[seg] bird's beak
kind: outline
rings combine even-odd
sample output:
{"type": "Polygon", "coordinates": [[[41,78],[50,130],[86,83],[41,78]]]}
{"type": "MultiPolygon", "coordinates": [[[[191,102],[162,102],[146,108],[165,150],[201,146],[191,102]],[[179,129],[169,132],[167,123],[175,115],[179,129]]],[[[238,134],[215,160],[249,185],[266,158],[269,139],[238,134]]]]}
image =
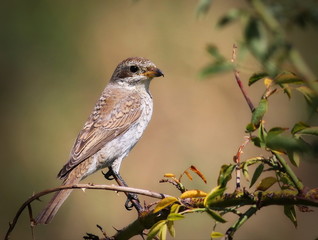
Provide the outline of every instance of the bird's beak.
{"type": "Polygon", "coordinates": [[[148,77],[150,78],[164,76],[163,72],[159,69],[157,68],[153,68],[151,69],[150,69],[144,73],[143,74],[143,75],[148,77]]]}

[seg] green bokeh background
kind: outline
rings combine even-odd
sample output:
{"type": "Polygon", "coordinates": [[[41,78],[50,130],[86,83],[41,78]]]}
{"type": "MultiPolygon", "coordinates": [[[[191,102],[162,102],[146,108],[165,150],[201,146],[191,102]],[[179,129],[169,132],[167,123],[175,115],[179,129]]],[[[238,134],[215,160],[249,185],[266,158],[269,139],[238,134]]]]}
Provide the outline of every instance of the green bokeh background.
{"type": "MultiPolygon", "coordinates": [[[[56,175],[68,158],[73,142],[117,64],[129,56],[142,56],[151,59],[165,74],[165,78],[155,79],[151,86],[154,102],[154,112],[152,120],[142,139],[123,163],[121,173],[130,186],[179,195],[171,185],[157,183],[165,173],[181,173],[192,164],[202,171],[209,182],[206,186],[198,177],[191,181],[183,179],[188,188],[199,188],[207,192],[215,186],[220,165],[230,162],[238,147],[243,142],[244,130],[250,118],[249,110],[231,74],[222,74],[205,81],[200,80],[199,71],[210,59],[204,48],[209,43],[215,43],[224,55],[230,58],[232,45],[241,38],[240,24],[234,24],[224,30],[215,29],[216,20],[228,9],[243,4],[233,0],[215,2],[206,17],[202,19],[196,18],[197,1],[166,0],[160,1],[71,1],[2,1],[0,9],[1,26],[0,37],[1,124],[2,128],[1,147],[1,176],[0,233],[2,238],[19,205],[35,192],[59,185],[56,175]]],[[[95,225],[100,224],[109,235],[128,224],[136,218],[135,211],[127,212],[124,208],[125,195],[111,192],[88,191],[75,191],[65,203],[52,223],[46,226],[35,227],[35,239],[79,239],[87,232],[99,233],[95,225]]],[[[282,207],[268,207],[258,213],[237,233],[237,239],[314,239],[318,237],[317,221],[318,213],[298,213],[299,225],[297,229],[284,217],[282,207]]],[[[307,116],[304,108],[284,96],[278,95],[270,98],[270,110],[266,120],[269,126],[289,126],[298,119],[306,120],[307,116]]],[[[176,239],[208,239],[214,224],[208,216],[200,214],[186,216],[185,220],[176,222],[176,239]]],[[[291,41],[298,47],[310,66],[317,67],[316,35],[309,30],[290,33],[291,41]]],[[[308,187],[318,187],[318,161],[306,161],[296,172],[308,187]]],[[[27,212],[24,212],[12,235],[12,239],[32,239],[27,212]]],[[[251,60],[241,74],[242,80],[259,70],[259,65],[251,60]]],[[[102,184],[109,183],[104,180],[101,173],[97,173],[83,181],[102,184]]],[[[252,100],[257,102],[262,89],[261,84],[249,90],[252,100]]],[[[50,197],[42,198],[44,203],[36,202],[32,204],[34,214],[38,213],[50,197]]],[[[243,157],[254,156],[253,147],[248,146],[243,157]]],[[[225,232],[229,224],[219,226],[218,231],[225,232]]]]}

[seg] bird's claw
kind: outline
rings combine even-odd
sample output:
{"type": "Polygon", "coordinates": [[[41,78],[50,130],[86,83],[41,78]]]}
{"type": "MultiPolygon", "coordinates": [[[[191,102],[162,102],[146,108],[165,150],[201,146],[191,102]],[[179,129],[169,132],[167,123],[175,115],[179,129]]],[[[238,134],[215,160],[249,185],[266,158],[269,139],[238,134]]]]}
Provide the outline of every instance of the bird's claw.
{"type": "Polygon", "coordinates": [[[110,169],[105,173],[103,172],[104,177],[108,180],[114,180],[115,178],[114,179],[114,174],[112,169],[110,169]]]}

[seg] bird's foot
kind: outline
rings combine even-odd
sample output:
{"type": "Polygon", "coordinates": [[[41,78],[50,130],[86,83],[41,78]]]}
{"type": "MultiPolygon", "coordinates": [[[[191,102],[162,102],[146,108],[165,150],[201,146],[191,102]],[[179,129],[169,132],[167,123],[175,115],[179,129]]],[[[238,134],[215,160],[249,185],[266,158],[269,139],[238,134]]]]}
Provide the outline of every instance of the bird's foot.
{"type": "Polygon", "coordinates": [[[114,174],[112,169],[109,169],[106,173],[102,172],[104,176],[107,180],[114,180],[115,179],[114,174]]]}

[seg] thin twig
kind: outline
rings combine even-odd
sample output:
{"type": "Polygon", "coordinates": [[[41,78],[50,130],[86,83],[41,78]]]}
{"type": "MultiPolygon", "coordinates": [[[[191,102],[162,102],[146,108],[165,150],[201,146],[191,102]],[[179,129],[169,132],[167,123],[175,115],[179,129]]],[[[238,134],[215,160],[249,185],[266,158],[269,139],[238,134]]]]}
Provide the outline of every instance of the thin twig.
{"type": "MultiPolygon", "coordinates": [[[[35,200],[37,200],[42,196],[46,195],[50,193],[66,189],[88,189],[107,190],[119,192],[129,192],[138,194],[154,198],[162,199],[169,196],[169,195],[154,192],[147,190],[128,187],[119,186],[111,185],[105,185],[83,184],[75,184],[73,185],[65,185],[54,188],[48,189],[45,190],[35,194],[22,204],[20,208],[18,210],[12,222],[10,223],[9,224],[9,228],[4,239],[6,240],[9,239],[10,234],[13,230],[21,214],[24,210],[27,207],[35,200]]],[[[31,225],[34,224],[32,220],[31,225]]]]}
{"type": "MultiPolygon", "coordinates": [[[[237,83],[248,105],[252,113],[255,109],[255,108],[252,102],[248,96],[247,93],[244,88],[243,85],[242,81],[240,80],[239,71],[234,66],[234,75],[237,83]]],[[[232,55],[231,62],[235,63],[236,59],[236,55],[237,47],[234,43],[232,50],[232,55]]]]}
{"type": "Polygon", "coordinates": [[[236,164],[236,190],[239,190],[241,188],[240,181],[240,161],[241,155],[243,152],[243,150],[249,142],[250,141],[250,137],[245,137],[245,141],[243,143],[239,148],[236,154],[233,158],[233,159],[236,164]]]}

